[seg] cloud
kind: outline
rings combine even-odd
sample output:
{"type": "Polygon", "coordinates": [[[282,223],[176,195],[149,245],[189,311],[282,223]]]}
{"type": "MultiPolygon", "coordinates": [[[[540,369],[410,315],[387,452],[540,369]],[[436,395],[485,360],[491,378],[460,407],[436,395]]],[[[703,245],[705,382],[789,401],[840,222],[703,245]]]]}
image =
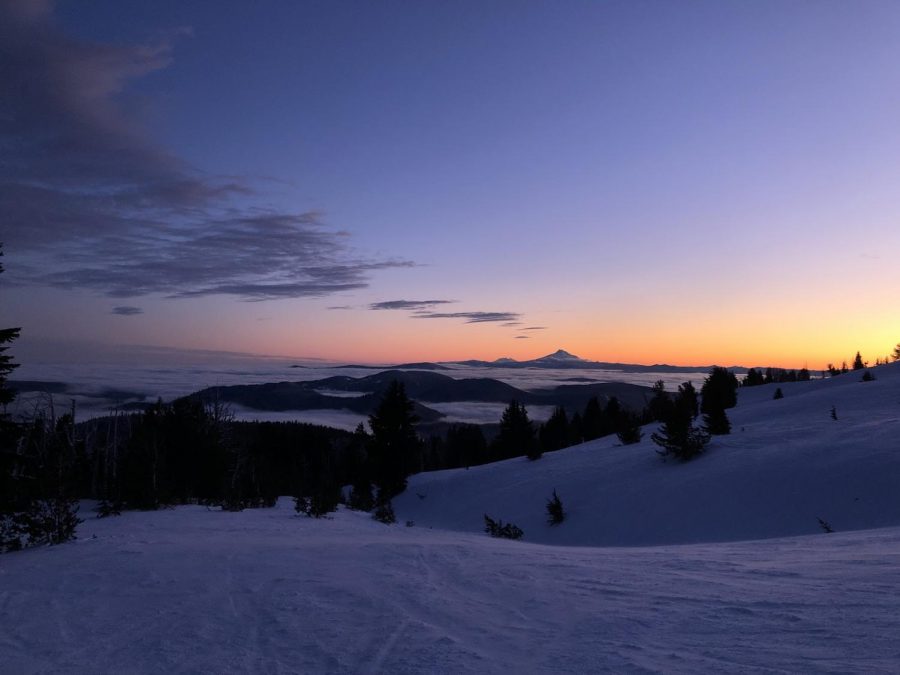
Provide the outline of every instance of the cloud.
{"type": "Polygon", "coordinates": [[[403,300],[393,300],[389,301],[385,301],[369,304],[370,310],[422,310],[439,305],[454,303],[454,300],[423,300],[419,301],[403,300]]]}
{"type": "Polygon", "coordinates": [[[524,335],[519,335],[515,336],[515,339],[530,339],[530,336],[524,335]]]}
{"type": "Polygon", "coordinates": [[[339,305],[335,306],[329,306],[325,309],[330,310],[349,310],[353,309],[353,306],[349,305],[339,305]]]}
{"type": "Polygon", "coordinates": [[[117,306],[112,308],[111,313],[116,315],[125,316],[130,316],[142,314],[144,313],[142,308],[133,306],[117,306]]]}
{"type": "Polygon", "coordinates": [[[467,323],[504,322],[514,321],[519,318],[519,314],[511,312],[482,312],[460,312],[446,313],[418,312],[412,315],[414,318],[423,319],[465,319],[467,323]]]}
{"type": "Polygon", "coordinates": [[[55,27],[48,2],[0,3],[0,134],[0,211],[3,215],[5,244],[18,253],[10,281],[92,290],[119,299],[158,293],[170,297],[229,295],[248,300],[320,296],[367,287],[371,273],[381,269],[413,266],[408,260],[375,259],[353,252],[347,234],[324,226],[319,213],[287,213],[265,205],[263,198],[246,179],[205,175],[153,143],[125,111],[137,107],[128,94],[129,83],[172,64],[173,40],[187,31],[182,30],[145,44],[101,44],[68,37],[55,27]]]}
{"type": "Polygon", "coordinates": [[[526,327],[519,329],[523,331],[528,331],[545,330],[548,328],[544,326],[528,326],[530,327],[526,327]]]}
{"type": "Polygon", "coordinates": [[[507,322],[502,324],[502,326],[507,327],[513,327],[520,326],[522,322],[518,321],[510,321],[512,322],[507,322]]]}

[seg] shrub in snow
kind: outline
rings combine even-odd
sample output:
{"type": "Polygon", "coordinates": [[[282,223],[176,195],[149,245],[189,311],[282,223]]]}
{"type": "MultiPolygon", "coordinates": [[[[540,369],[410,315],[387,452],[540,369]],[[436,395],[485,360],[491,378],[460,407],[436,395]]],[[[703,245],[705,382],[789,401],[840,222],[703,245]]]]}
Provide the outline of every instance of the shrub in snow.
{"type": "Polygon", "coordinates": [[[566,514],[562,503],[554,489],[552,496],[546,503],[546,509],[548,516],[548,524],[555,525],[562,523],[566,516],[566,514]]]}
{"type": "Polygon", "coordinates": [[[636,444],[640,442],[643,436],[640,426],[640,420],[637,416],[630,414],[626,414],[621,417],[620,427],[617,432],[617,436],[620,442],[624,445],[636,444]]]}
{"type": "Polygon", "coordinates": [[[24,515],[24,532],[27,536],[29,545],[42,544],[59,544],[76,538],[75,532],[78,524],[83,521],[77,516],[79,506],[77,500],[63,497],[39,499],[34,501],[30,510],[24,515]]]}
{"type": "Polygon", "coordinates": [[[524,533],[519,527],[511,523],[504,524],[502,520],[495,520],[484,513],[485,530],[490,536],[498,538],[505,538],[515,540],[521,539],[524,533]]]}
{"type": "Polygon", "coordinates": [[[835,406],[832,406],[830,413],[832,420],[838,420],[838,418],[835,406]]]}
{"type": "MultiPolygon", "coordinates": [[[[707,431],[695,427],[693,423],[693,412],[687,399],[678,396],[670,408],[662,426],[650,438],[663,449],[657,452],[664,457],[670,455],[684,461],[688,460],[703,452],[710,439],[710,435],[707,431]]],[[[724,415],[724,406],[711,407],[704,410],[707,415],[716,413],[710,411],[721,411],[724,415]]]]}
{"type": "Polygon", "coordinates": [[[99,503],[96,509],[97,514],[97,518],[103,518],[111,516],[117,516],[121,515],[121,503],[117,501],[110,501],[106,499],[102,499],[99,503]]]}
{"type": "Polygon", "coordinates": [[[348,501],[348,507],[353,510],[370,512],[374,505],[374,499],[372,491],[372,487],[368,480],[363,479],[358,481],[352,486],[348,501]]]}
{"type": "Polygon", "coordinates": [[[821,518],[817,518],[819,524],[822,529],[825,533],[833,533],[834,531],[831,525],[826,521],[821,518]]]}
{"type": "Polygon", "coordinates": [[[320,518],[336,510],[339,502],[340,490],[334,486],[324,485],[317,488],[310,496],[295,496],[295,509],[298,513],[302,513],[310,517],[320,518]]]}
{"type": "Polygon", "coordinates": [[[774,400],[782,399],[784,396],[781,388],[780,387],[775,390],[774,394],[773,399],[774,400]]]}
{"type": "Polygon", "coordinates": [[[391,501],[387,500],[379,503],[374,512],[372,518],[377,521],[386,524],[392,524],[396,522],[396,518],[394,512],[391,501]]]}
{"type": "Polygon", "coordinates": [[[866,382],[873,381],[876,379],[874,375],[867,369],[863,374],[861,380],[862,382],[866,382]]]}

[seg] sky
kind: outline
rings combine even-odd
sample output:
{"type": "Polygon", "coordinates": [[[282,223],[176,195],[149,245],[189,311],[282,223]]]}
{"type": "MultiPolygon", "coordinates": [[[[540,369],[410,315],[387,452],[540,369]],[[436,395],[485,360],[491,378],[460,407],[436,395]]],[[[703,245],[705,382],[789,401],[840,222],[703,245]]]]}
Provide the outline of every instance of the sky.
{"type": "Polygon", "coordinates": [[[359,362],[531,358],[562,348],[588,359],[641,363],[773,365],[818,368],[861,353],[873,362],[900,341],[900,190],[900,4],[893,2],[550,2],[136,1],[0,0],[0,226],[5,272],[0,279],[0,325],[22,325],[21,346],[64,343],[71,358],[124,344],[359,362]]]}

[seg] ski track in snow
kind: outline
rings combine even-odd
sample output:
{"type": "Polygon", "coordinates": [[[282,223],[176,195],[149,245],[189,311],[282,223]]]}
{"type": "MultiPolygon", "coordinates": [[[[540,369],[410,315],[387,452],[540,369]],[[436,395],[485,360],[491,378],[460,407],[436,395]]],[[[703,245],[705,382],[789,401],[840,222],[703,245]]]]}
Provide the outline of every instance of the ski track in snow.
{"type": "Polygon", "coordinates": [[[284,503],[277,508],[232,514],[191,507],[86,522],[76,543],[3,556],[0,560],[0,662],[8,673],[253,673],[763,672],[895,672],[900,664],[900,598],[900,528],[746,542],[636,548],[559,547],[491,539],[485,536],[377,524],[364,515],[341,510],[331,521],[300,518],[284,503]]]}

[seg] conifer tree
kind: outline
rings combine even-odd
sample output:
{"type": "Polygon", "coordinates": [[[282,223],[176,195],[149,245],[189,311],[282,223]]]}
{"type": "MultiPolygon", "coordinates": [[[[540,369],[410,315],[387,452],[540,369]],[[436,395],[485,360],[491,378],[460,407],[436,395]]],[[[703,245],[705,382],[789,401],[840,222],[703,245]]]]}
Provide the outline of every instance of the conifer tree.
{"type": "Polygon", "coordinates": [[[642,438],[642,432],[640,426],[640,418],[634,414],[628,413],[624,413],[620,418],[619,428],[617,432],[617,436],[620,442],[624,445],[637,444],[642,438]]]}
{"type": "Polygon", "coordinates": [[[504,459],[524,455],[531,460],[539,459],[542,453],[536,441],[533,425],[529,418],[525,406],[513,399],[504,411],[500,423],[500,431],[493,444],[494,454],[497,459],[504,459]]]}
{"type": "Polygon", "coordinates": [[[417,434],[415,427],[418,418],[413,412],[413,402],[407,397],[404,385],[395,379],[389,386],[377,408],[369,417],[369,422],[372,432],[372,441],[370,447],[371,468],[373,481],[386,501],[406,489],[406,480],[422,451],[422,443],[417,434]]]}
{"type": "Polygon", "coordinates": [[[705,413],[717,408],[727,409],[735,406],[737,402],[737,392],[738,384],[737,379],[733,373],[722,367],[714,366],[705,381],[701,389],[701,411],[705,413]]]}
{"type": "Polygon", "coordinates": [[[582,432],[585,441],[593,440],[603,435],[604,419],[603,411],[597,397],[593,396],[589,400],[585,407],[582,417],[582,432]]]}
{"type": "Polygon", "coordinates": [[[538,434],[540,443],[541,451],[546,452],[555,451],[568,446],[570,438],[570,431],[568,417],[564,408],[560,406],[556,408],[554,412],[548,420],[541,426],[538,434]]]}
{"type": "Polygon", "coordinates": [[[773,397],[774,400],[783,399],[784,395],[781,388],[780,387],[775,390],[773,397]]]}
{"type": "Polygon", "coordinates": [[[561,501],[557,494],[556,490],[554,488],[551,498],[547,500],[546,509],[548,516],[548,523],[552,525],[557,525],[563,522],[566,516],[565,510],[561,501]]]}
{"type": "Polygon", "coordinates": [[[707,433],[711,435],[725,435],[730,434],[731,428],[730,422],[724,409],[720,408],[716,408],[704,414],[704,428],[707,433]]]}
{"type": "Polygon", "coordinates": [[[894,348],[891,357],[894,361],[900,361],[900,343],[898,343],[894,348]]]}

